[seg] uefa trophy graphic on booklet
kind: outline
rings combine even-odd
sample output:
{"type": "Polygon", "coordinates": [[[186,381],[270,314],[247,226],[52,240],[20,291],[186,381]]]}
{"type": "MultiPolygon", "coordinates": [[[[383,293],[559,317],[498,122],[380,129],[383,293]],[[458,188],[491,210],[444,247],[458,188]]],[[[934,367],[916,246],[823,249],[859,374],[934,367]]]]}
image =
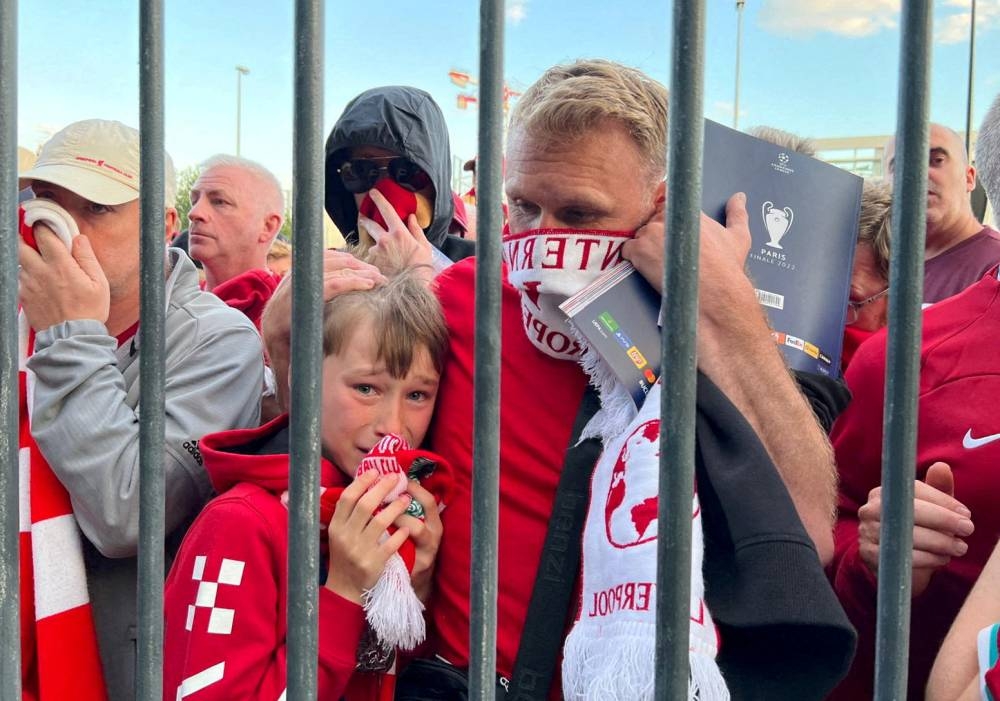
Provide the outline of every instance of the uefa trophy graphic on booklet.
{"type": "Polygon", "coordinates": [[[747,272],[753,282],[758,300],[770,319],[774,338],[791,368],[836,377],[839,373],[848,293],[860,211],[861,178],[839,167],[706,120],[704,145],[702,210],[715,220],[725,223],[725,204],[735,191],[746,193],[752,243],[747,259],[747,272]]]}
{"type": "Polygon", "coordinates": [[[770,239],[766,245],[777,249],[781,249],[780,241],[791,228],[794,215],[793,210],[787,206],[782,209],[775,207],[771,201],[765,201],[762,207],[762,216],[770,239]]]}

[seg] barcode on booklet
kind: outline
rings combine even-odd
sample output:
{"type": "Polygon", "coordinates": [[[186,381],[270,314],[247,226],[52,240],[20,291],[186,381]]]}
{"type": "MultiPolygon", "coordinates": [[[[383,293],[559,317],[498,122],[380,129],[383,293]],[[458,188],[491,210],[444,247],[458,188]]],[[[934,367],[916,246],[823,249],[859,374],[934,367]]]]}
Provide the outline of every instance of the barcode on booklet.
{"type": "Polygon", "coordinates": [[[755,289],[756,296],[759,303],[764,306],[780,310],[783,310],[784,306],[784,296],[779,294],[774,293],[758,289],[755,289]]]}

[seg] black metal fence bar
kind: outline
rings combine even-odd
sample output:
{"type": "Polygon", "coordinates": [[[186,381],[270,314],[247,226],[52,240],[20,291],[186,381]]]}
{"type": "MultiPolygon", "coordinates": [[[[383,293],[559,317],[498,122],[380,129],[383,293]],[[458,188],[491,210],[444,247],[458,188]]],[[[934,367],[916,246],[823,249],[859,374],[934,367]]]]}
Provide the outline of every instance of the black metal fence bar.
{"type": "Polygon", "coordinates": [[[913,504],[919,374],[928,156],[928,102],[931,41],[931,3],[927,0],[911,0],[903,3],[894,179],[893,226],[896,232],[891,252],[888,353],[884,415],[885,433],[882,458],[883,512],[880,541],[875,688],[876,700],[885,701],[906,698],[910,620],[913,504]]]}
{"type": "Polygon", "coordinates": [[[667,223],[665,251],[664,291],[669,290],[669,301],[665,300],[663,340],[658,524],[656,619],[656,659],[655,698],[666,701],[688,697],[691,540],[691,496],[694,477],[696,361],[695,354],[697,311],[703,120],[704,0],[674,0],[670,90],[667,223]]]}
{"type": "Polygon", "coordinates": [[[323,128],[323,28],[324,16],[322,0],[296,0],[295,37],[293,168],[295,182],[293,212],[296,231],[293,253],[293,287],[291,357],[292,374],[291,403],[294,407],[291,417],[289,548],[287,695],[289,701],[313,701],[317,694],[319,545],[319,482],[322,343],[322,209],[324,198],[323,128]]]}
{"type": "Polygon", "coordinates": [[[19,588],[18,403],[17,361],[18,355],[17,311],[18,285],[17,182],[17,0],[0,0],[0,701],[19,701],[21,697],[20,672],[19,588]]]}
{"type": "Polygon", "coordinates": [[[163,466],[165,435],[165,352],[164,153],[164,32],[162,0],[142,0],[140,7],[139,49],[140,55],[140,136],[141,290],[140,311],[141,327],[140,382],[141,386],[139,442],[140,496],[138,563],[138,632],[136,694],[141,701],[152,701],[162,698],[164,553],[165,528],[164,524],[165,492],[163,466]]]}
{"type": "Polygon", "coordinates": [[[497,587],[498,566],[499,414],[501,249],[502,211],[500,206],[502,187],[503,112],[504,0],[480,0],[480,75],[479,154],[477,185],[481,201],[487,204],[479,209],[477,253],[474,391],[473,512],[476,516],[472,525],[472,551],[469,691],[471,699],[493,699],[495,695],[497,587]]]}

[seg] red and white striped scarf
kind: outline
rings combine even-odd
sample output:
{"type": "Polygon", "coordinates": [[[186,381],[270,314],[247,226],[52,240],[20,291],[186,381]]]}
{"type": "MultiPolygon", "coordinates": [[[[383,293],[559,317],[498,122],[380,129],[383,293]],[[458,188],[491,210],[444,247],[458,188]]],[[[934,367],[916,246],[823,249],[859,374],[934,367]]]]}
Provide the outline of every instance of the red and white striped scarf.
{"type": "MultiPolygon", "coordinates": [[[[19,317],[19,486],[20,596],[23,700],[28,701],[60,701],[71,698],[81,701],[103,701],[107,699],[87,585],[80,534],[68,493],[52,471],[33,439],[30,429],[34,376],[25,366],[34,349],[34,334],[22,313],[19,317]]],[[[31,228],[25,225],[22,211],[19,224],[22,236],[31,241],[31,228]]]]}

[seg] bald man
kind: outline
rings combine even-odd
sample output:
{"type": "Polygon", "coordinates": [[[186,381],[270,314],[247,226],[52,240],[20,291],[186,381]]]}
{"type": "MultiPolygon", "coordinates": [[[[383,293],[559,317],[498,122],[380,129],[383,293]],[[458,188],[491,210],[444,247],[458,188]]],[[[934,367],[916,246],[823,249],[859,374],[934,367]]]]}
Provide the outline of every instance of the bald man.
{"type": "MultiPolygon", "coordinates": [[[[953,130],[938,124],[930,124],[925,257],[924,303],[929,304],[957,294],[980,279],[1000,261],[1000,232],[985,226],[974,215],[969,196],[976,184],[976,170],[969,162],[962,138],[953,130]]],[[[895,161],[895,140],[891,139],[886,145],[884,159],[885,170],[889,178],[893,176],[895,161]]]]}
{"type": "Polygon", "coordinates": [[[284,197],[279,183],[271,172],[256,162],[234,156],[216,155],[201,165],[201,172],[190,193],[191,208],[189,212],[189,249],[190,257],[204,265],[206,288],[234,307],[244,312],[259,329],[263,308],[281,278],[267,267],[267,254],[283,223],[284,197]]]}

